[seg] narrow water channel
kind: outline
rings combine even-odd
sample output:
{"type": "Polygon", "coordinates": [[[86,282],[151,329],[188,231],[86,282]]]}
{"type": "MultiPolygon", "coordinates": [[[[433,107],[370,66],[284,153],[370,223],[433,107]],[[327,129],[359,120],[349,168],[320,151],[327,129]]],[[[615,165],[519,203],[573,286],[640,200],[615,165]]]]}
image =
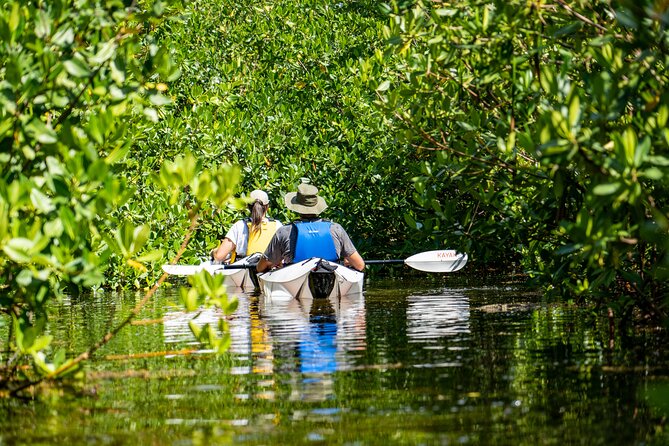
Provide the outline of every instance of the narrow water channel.
{"type": "MultiPolygon", "coordinates": [[[[547,301],[540,295],[510,284],[463,285],[387,280],[368,285],[363,295],[323,301],[268,301],[262,296],[238,293],[239,309],[230,319],[231,351],[219,357],[201,348],[190,333],[189,324],[216,323],[219,316],[214,309],[185,314],[180,308],[175,288],[161,291],[132,326],[122,332],[83,368],[82,380],[65,383],[31,400],[0,400],[0,444],[159,444],[163,445],[249,444],[566,445],[669,445],[666,422],[669,415],[669,374],[668,337],[665,330],[619,331],[595,310],[547,301]]],[[[61,302],[51,326],[56,346],[74,355],[93,343],[128,312],[142,295],[99,293],[61,302]]]]}

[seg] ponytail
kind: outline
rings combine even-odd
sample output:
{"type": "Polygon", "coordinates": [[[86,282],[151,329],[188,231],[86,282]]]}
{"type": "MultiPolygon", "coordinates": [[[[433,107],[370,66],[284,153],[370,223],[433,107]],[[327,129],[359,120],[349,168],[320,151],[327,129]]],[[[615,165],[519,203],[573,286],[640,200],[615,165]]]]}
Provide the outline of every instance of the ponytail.
{"type": "Polygon", "coordinates": [[[253,233],[262,231],[262,222],[266,212],[267,206],[262,204],[260,201],[256,200],[253,204],[249,205],[249,209],[251,214],[251,225],[250,232],[253,233]]]}

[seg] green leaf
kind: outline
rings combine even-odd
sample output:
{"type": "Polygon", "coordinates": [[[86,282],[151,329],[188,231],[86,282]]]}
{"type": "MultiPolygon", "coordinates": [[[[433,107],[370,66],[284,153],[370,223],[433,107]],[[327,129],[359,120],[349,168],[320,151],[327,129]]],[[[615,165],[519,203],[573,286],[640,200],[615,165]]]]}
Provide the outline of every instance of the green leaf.
{"type": "Polygon", "coordinates": [[[566,36],[570,34],[573,34],[578,31],[582,28],[582,22],[578,21],[575,21],[559,29],[554,33],[554,37],[561,37],[566,36]]]}
{"type": "Polygon", "coordinates": [[[45,11],[40,9],[38,10],[36,15],[35,34],[37,38],[43,39],[50,35],[51,31],[51,20],[49,16],[45,11]]]}
{"type": "Polygon", "coordinates": [[[580,251],[583,247],[581,244],[569,244],[559,248],[556,252],[556,256],[561,256],[569,254],[580,251]]]}
{"type": "Polygon", "coordinates": [[[69,25],[65,25],[56,31],[56,32],[52,38],[53,43],[58,46],[65,47],[74,44],[74,33],[69,25]]]}
{"type": "Polygon", "coordinates": [[[453,9],[440,8],[435,10],[436,15],[442,17],[451,17],[457,14],[457,10],[453,9]]]}
{"type": "Polygon", "coordinates": [[[29,239],[20,237],[18,238],[13,238],[8,241],[3,248],[3,250],[11,260],[20,263],[27,263],[31,261],[32,256],[31,251],[34,247],[34,242],[29,239]]]}
{"type": "Polygon", "coordinates": [[[580,120],[581,112],[580,103],[580,99],[576,89],[574,89],[572,93],[571,99],[569,105],[568,117],[569,125],[573,130],[576,126],[580,120]]]}
{"type": "Polygon", "coordinates": [[[154,122],[158,122],[159,120],[159,116],[157,112],[154,108],[152,108],[146,107],[148,108],[144,108],[143,113],[150,121],[154,122]]]}
{"type": "Polygon", "coordinates": [[[118,84],[123,84],[126,78],[125,69],[125,60],[117,56],[110,65],[111,71],[111,77],[114,82],[118,84]]]}
{"type": "Polygon", "coordinates": [[[124,159],[130,150],[131,146],[126,144],[117,147],[105,158],[105,162],[111,165],[116,163],[124,159]]]}
{"type": "Polygon", "coordinates": [[[612,183],[599,184],[593,188],[593,194],[600,196],[605,196],[615,194],[622,186],[622,184],[618,182],[612,183]]]}
{"type": "Polygon", "coordinates": [[[76,236],[80,231],[74,214],[72,210],[67,207],[63,206],[59,210],[60,219],[63,224],[64,230],[71,240],[76,240],[76,236]]]}
{"type": "Polygon", "coordinates": [[[623,133],[621,140],[623,144],[625,156],[628,165],[634,165],[635,154],[637,150],[637,138],[636,134],[633,129],[627,128],[623,133]]]}
{"type": "Polygon", "coordinates": [[[103,44],[98,51],[90,60],[93,64],[101,64],[105,62],[114,56],[117,46],[116,39],[112,39],[103,44]]]}
{"type": "Polygon", "coordinates": [[[548,64],[543,64],[541,70],[541,74],[540,79],[541,85],[545,92],[551,94],[555,94],[558,88],[557,85],[557,78],[553,67],[548,64]]]}
{"type": "Polygon", "coordinates": [[[634,166],[639,167],[646,161],[651,147],[651,140],[647,135],[636,147],[634,155],[634,166]]]}
{"type": "Polygon", "coordinates": [[[665,128],[669,117],[669,106],[665,105],[661,105],[658,110],[657,113],[657,122],[659,127],[661,128],[665,128]]]}
{"type": "Polygon", "coordinates": [[[45,223],[43,227],[44,231],[44,235],[49,238],[55,238],[59,237],[63,233],[64,227],[62,222],[60,219],[56,219],[45,223]]]}
{"type": "Polygon", "coordinates": [[[33,283],[34,276],[31,270],[27,269],[22,269],[16,276],[15,280],[16,284],[25,288],[29,287],[33,283]]]}
{"type": "Polygon", "coordinates": [[[48,126],[38,118],[34,118],[26,127],[26,130],[33,135],[34,138],[39,142],[43,144],[52,144],[57,142],[58,138],[56,133],[52,128],[48,126]]]}
{"type": "Polygon", "coordinates": [[[623,7],[616,11],[616,18],[620,23],[623,26],[634,30],[638,28],[638,23],[636,18],[632,12],[628,9],[623,7]]]}
{"type": "Polygon", "coordinates": [[[649,163],[656,166],[666,167],[669,166],[669,158],[659,155],[652,155],[654,156],[650,156],[645,160],[649,163]]]}
{"type": "Polygon", "coordinates": [[[156,93],[149,96],[149,100],[152,104],[160,107],[161,106],[172,104],[172,100],[170,98],[159,93],[156,93]]]}
{"type": "MultiPolygon", "coordinates": [[[[15,122],[11,119],[1,119],[0,117],[0,138],[3,138],[8,131],[13,127],[14,123],[15,122]]],[[[5,109],[9,112],[13,114],[13,111],[5,109]]]]}
{"type": "Polygon", "coordinates": [[[150,234],[150,229],[149,225],[140,225],[134,229],[133,234],[133,240],[131,246],[131,254],[137,253],[140,249],[141,250],[146,243],[150,234]]]}
{"type": "Polygon", "coordinates": [[[20,23],[20,2],[13,2],[12,9],[10,14],[8,23],[11,34],[15,34],[16,30],[17,30],[20,23]]]}
{"type": "Polygon", "coordinates": [[[665,175],[663,171],[656,167],[649,167],[651,168],[644,169],[639,172],[639,175],[643,177],[648,178],[652,180],[659,180],[664,179],[665,175]]]}
{"type": "Polygon", "coordinates": [[[105,132],[104,125],[97,115],[92,115],[89,119],[89,121],[86,127],[87,132],[91,136],[93,140],[99,144],[103,144],[104,140],[104,136],[105,132]]]}
{"type": "Polygon", "coordinates": [[[54,338],[50,335],[44,335],[36,338],[30,347],[25,351],[28,353],[36,353],[48,347],[51,343],[54,338]]]}
{"type": "Polygon", "coordinates": [[[73,58],[63,62],[64,67],[69,74],[75,77],[86,77],[90,76],[90,70],[83,60],[77,58],[73,58]]]}
{"type": "Polygon", "coordinates": [[[390,82],[386,80],[387,81],[383,81],[376,89],[376,91],[381,92],[386,91],[388,90],[390,86],[390,82]]]}
{"type": "Polygon", "coordinates": [[[34,207],[42,213],[47,214],[56,209],[51,199],[39,190],[35,188],[33,188],[30,193],[30,198],[32,203],[34,207]]]}
{"type": "Polygon", "coordinates": [[[164,254],[164,250],[160,249],[158,249],[149,252],[140,256],[136,257],[135,260],[139,262],[154,262],[162,259],[164,254]]]}
{"type": "Polygon", "coordinates": [[[182,303],[188,312],[195,311],[199,307],[198,300],[198,294],[196,290],[192,288],[189,289],[181,286],[180,291],[180,295],[182,303]]]}

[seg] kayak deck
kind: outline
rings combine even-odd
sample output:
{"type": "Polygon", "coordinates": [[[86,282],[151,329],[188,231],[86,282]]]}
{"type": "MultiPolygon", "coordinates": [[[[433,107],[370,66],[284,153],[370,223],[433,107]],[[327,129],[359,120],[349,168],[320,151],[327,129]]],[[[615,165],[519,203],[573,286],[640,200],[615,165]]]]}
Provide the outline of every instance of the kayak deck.
{"type": "Polygon", "coordinates": [[[362,292],[364,273],[349,268],[337,263],[318,258],[310,259],[267,272],[258,274],[260,287],[265,296],[275,299],[287,299],[296,298],[300,299],[338,297],[362,292]]]}

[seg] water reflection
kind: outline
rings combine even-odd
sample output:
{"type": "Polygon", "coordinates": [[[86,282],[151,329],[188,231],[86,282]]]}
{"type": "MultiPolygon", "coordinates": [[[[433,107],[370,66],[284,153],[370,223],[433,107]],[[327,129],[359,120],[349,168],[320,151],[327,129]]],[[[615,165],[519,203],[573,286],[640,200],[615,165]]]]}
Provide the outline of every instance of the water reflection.
{"type": "MultiPolygon", "coordinates": [[[[282,387],[290,388],[290,393],[281,396],[291,401],[325,401],[335,397],[335,377],[334,372],[349,369],[355,361],[354,352],[364,350],[366,344],[365,310],[363,294],[339,298],[292,300],[272,300],[261,296],[258,300],[258,307],[261,318],[266,324],[268,337],[272,347],[272,360],[266,362],[274,368],[264,372],[272,372],[274,378],[283,381],[282,387]]],[[[263,357],[253,356],[259,360],[263,357]]]]}
{"type": "Polygon", "coordinates": [[[295,371],[303,373],[328,373],[349,368],[353,359],[348,353],[365,349],[366,341],[365,313],[364,298],[361,294],[338,298],[277,301],[261,297],[258,302],[262,319],[266,321],[272,342],[282,360],[277,361],[283,371],[295,371]]]}
{"type": "MultiPolygon", "coordinates": [[[[314,374],[327,374],[349,368],[355,358],[351,353],[364,351],[366,347],[366,331],[364,298],[362,294],[345,296],[341,298],[274,300],[239,292],[234,294],[238,301],[238,309],[227,319],[232,342],[230,351],[241,360],[247,360],[248,367],[236,367],[234,373],[255,373],[268,374],[279,372],[314,374]]],[[[219,309],[209,308],[189,313],[175,309],[164,314],[163,334],[165,343],[170,344],[180,343],[188,345],[199,345],[188,327],[191,322],[201,327],[207,324],[216,325],[223,314],[219,309]]]]}
{"type": "MultiPolygon", "coordinates": [[[[191,322],[201,328],[208,324],[217,328],[220,319],[225,315],[219,308],[201,308],[192,312],[187,312],[176,308],[166,312],[163,317],[163,335],[165,344],[182,344],[198,346],[201,344],[194,337],[189,326],[191,322]]],[[[238,298],[238,307],[234,313],[227,318],[232,342],[230,349],[232,353],[243,355],[250,355],[252,348],[252,332],[250,312],[250,299],[248,295],[239,293],[229,293],[230,298],[238,298]]]]}
{"type": "Polygon", "coordinates": [[[470,333],[470,306],[468,297],[459,291],[446,289],[434,295],[412,295],[407,297],[407,307],[406,311],[407,325],[407,335],[410,342],[417,342],[434,341],[446,337],[458,336],[470,333]]]}
{"type": "MultiPolygon", "coordinates": [[[[152,443],[161,444],[376,444],[383,441],[379,432],[389,432],[392,444],[494,444],[499,445],[572,444],[616,445],[621,444],[669,445],[666,423],[669,389],[666,332],[651,331],[615,333],[615,349],[610,348],[610,322],[589,308],[545,302],[543,297],[517,290],[491,287],[432,290],[402,280],[367,288],[365,295],[340,301],[269,302],[258,296],[239,295],[239,310],[229,318],[233,344],[233,356],[133,355],[177,351],[179,341],[198,349],[187,323],[216,322],[219,315],[214,309],[188,315],[176,310],[177,293],[158,292],[154,305],[147,306],[139,318],[148,323],[127,326],[88,364],[80,395],[60,385],[38,398],[20,401],[0,397],[0,444],[91,444],[152,443]],[[164,326],[149,322],[164,319],[164,326]]],[[[96,341],[133,309],[138,296],[106,294],[61,302],[53,321],[54,344],[75,355],[96,341]]],[[[7,339],[9,326],[0,326],[1,339],[7,339]]]]}

